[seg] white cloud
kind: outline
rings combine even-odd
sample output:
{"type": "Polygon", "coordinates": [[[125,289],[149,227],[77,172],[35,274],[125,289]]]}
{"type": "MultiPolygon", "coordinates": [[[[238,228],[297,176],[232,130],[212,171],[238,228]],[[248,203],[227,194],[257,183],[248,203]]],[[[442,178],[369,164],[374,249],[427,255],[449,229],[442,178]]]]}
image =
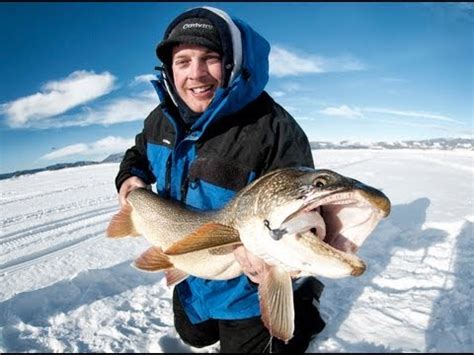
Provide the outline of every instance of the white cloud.
{"type": "Polygon", "coordinates": [[[285,92],[281,91],[275,91],[271,93],[271,96],[275,98],[278,98],[283,97],[287,94],[285,92]]]}
{"type": "Polygon", "coordinates": [[[331,116],[337,116],[347,118],[352,118],[363,117],[363,114],[362,114],[360,109],[358,108],[353,109],[346,105],[341,105],[343,106],[335,107],[328,107],[318,112],[331,116]]]}
{"type": "Polygon", "coordinates": [[[123,151],[134,145],[134,139],[126,139],[121,137],[109,136],[95,142],[89,143],[79,143],[67,146],[56,150],[41,157],[42,160],[54,160],[75,155],[88,156],[104,156],[123,151]]]}
{"type": "Polygon", "coordinates": [[[368,112],[394,115],[419,118],[424,118],[437,120],[449,122],[454,122],[458,123],[459,122],[447,116],[427,112],[413,111],[404,111],[391,109],[381,108],[365,108],[364,111],[368,112]]]}
{"type": "Polygon", "coordinates": [[[355,58],[349,55],[339,56],[341,57],[329,58],[322,58],[323,67],[326,72],[332,72],[353,71],[358,71],[366,69],[366,66],[362,62],[355,58]]]}
{"type": "Polygon", "coordinates": [[[150,83],[151,80],[156,80],[156,76],[152,74],[143,74],[145,75],[140,75],[135,77],[133,83],[150,83]]]}
{"type": "Polygon", "coordinates": [[[405,117],[417,118],[421,118],[429,120],[434,120],[455,123],[461,123],[447,116],[428,112],[418,111],[408,111],[385,108],[364,107],[362,108],[352,108],[346,105],[342,105],[338,107],[328,107],[324,109],[319,111],[320,113],[331,116],[336,116],[348,118],[355,118],[360,117],[371,118],[366,115],[368,113],[373,113],[393,115],[405,117]]]}
{"type": "Polygon", "coordinates": [[[299,121],[313,121],[315,120],[314,117],[306,116],[296,116],[295,119],[299,121]]]}
{"type": "Polygon", "coordinates": [[[41,88],[41,92],[0,105],[0,113],[7,117],[7,124],[13,128],[18,128],[34,126],[43,120],[63,113],[77,106],[95,99],[112,91],[114,84],[116,78],[108,72],[104,72],[100,74],[86,71],[75,71],[65,78],[57,81],[51,81],[47,83],[41,88]]]}
{"type": "Polygon", "coordinates": [[[270,62],[270,74],[280,77],[294,75],[329,72],[361,70],[366,67],[358,60],[350,56],[344,56],[333,58],[326,58],[319,56],[302,54],[298,55],[284,48],[277,45],[272,46],[269,58],[270,62]]]}
{"type": "Polygon", "coordinates": [[[148,115],[159,103],[158,95],[150,90],[134,96],[135,97],[123,97],[108,101],[96,108],[84,107],[81,112],[70,115],[65,115],[52,118],[45,118],[39,121],[30,122],[29,127],[41,129],[82,126],[87,126],[97,124],[108,126],[114,124],[139,120],[144,120],[148,115]]]}
{"type": "Polygon", "coordinates": [[[278,46],[272,46],[269,58],[270,62],[270,74],[281,77],[281,76],[305,74],[306,73],[320,73],[324,71],[318,58],[301,58],[285,49],[278,46]]]}
{"type": "Polygon", "coordinates": [[[88,148],[87,144],[81,143],[78,144],[70,145],[60,149],[56,150],[41,157],[41,159],[48,160],[53,160],[59,158],[61,158],[67,156],[79,154],[86,152],[88,148]]]}
{"type": "Polygon", "coordinates": [[[74,122],[79,125],[102,124],[107,125],[138,120],[144,120],[148,115],[159,103],[157,95],[153,93],[147,93],[138,97],[117,99],[98,109],[94,110],[90,110],[87,114],[77,118],[74,122]]]}

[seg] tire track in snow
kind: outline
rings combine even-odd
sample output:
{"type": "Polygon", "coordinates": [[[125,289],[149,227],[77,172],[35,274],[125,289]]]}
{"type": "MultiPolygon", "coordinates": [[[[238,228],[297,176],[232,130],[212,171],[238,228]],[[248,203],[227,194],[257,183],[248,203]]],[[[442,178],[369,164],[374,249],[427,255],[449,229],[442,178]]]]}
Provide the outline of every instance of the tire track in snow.
{"type": "Polygon", "coordinates": [[[20,257],[0,265],[0,276],[16,272],[45,260],[61,256],[82,247],[84,243],[89,243],[104,238],[105,231],[98,231],[100,232],[90,233],[83,236],[82,237],[56,244],[45,249],[31,254],[20,257]]]}
{"type": "Polygon", "coordinates": [[[4,235],[0,237],[0,246],[9,244],[16,241],[18,242],[22,240],[22,239],[35,238],[40,234],[72,224],[89,218],[96,217],[116,211],[118,207],[114,205],[88,211],[68,217],[62,219],[50,221],[45,223],[28,228],[21,229],[4,235]]]}
{"type": "Polygon", "coordinates": [[[67,239],[67,236],[76,234],[76,232],[100,225],[103,225],[102,231],[105,232],[107,222],[111,219],[108,217],[95,222],[91,222],[84,224],[85,221],[77,222],[75,224],[80,224],[79,227],[74,228],[61,231],[55,234],[47,233],[50,231],[43,232],[44,236],[40,236],[39,238],[29,238],[27,237],[21,240],[15,242],[15,241],[3,244],[3,248],[7,251],[4,255],[19,249],[26,248],[32,244],[45,241],[47,240],[49,244],[54,244],[55,241],[60,240],[72,240],[71,238],[67,239]],[[63,237],[66,236],[66,238],[63,237]]]}
{"type": "Polygon", "coordinates": [[[354,165],[360,164],[365,162],[375,160],[372,158],[366,158],[364,159],[363,159],[352,161],[345,163],[340,164],[336,164],[330,169],[336,170],[342,168],[348,167],[354,165]]]}
{"type": "MultiPolygon", "coordinates": [[[[0,194],[0,199],[5,199],[5,201],[0,201],[0,206],[6,205],[8,204],[15,203],[27,200],[31,200],[45,197],[51,195],[58,194],[70,191],[76,191],[86,189],[90,189],[91,185],[84,184],[82,185],[78,185],[65,187],[60,189],[53,190],[46,192],[35,192],[27,194],[24,194],[19,197],[15,197],[15,194],[5,194],[0,194]],[[7,199],[4,197],[12,198],[13,195],[13,199],[7,199]]],[[[95,187],[103,185],[110,185],[110,182],[104,182],[100,183],[94,184],[95,187]]]]}
{"type": "Polygon", "coordinates": [[[57,206],[28,213],[5,218],[0,220],[0,227],[8,227],[26,221],[24,220],[38,219],[40,216],[53,214],[56,213],[60,213],[87,207],[103,204],[103,203],[112,201],[117,202],[117,195],[111,195],[109,196],[101,197],[93,199],[84,199],[79,201],[75,201],[70,203],[57,206]]]}

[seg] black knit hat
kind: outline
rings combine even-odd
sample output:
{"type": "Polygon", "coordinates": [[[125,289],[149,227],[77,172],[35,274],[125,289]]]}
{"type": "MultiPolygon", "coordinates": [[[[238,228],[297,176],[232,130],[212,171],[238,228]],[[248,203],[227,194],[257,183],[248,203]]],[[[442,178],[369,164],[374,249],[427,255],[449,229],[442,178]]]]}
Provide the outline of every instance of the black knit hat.
{"type": "Polygon", "coordinates": [[[191,17],[192,18],[187,18],[177,24],[169,33],[168,37],[165,39],[157,46],[156,53],[159,59],[164,63],[170,65],[172,48],[176,45],[183,43],[200,45],[210,49],[222,55],[223,53],[223,49],[218,31],[217,30],[211,21],[205,18],[191,17]]]}

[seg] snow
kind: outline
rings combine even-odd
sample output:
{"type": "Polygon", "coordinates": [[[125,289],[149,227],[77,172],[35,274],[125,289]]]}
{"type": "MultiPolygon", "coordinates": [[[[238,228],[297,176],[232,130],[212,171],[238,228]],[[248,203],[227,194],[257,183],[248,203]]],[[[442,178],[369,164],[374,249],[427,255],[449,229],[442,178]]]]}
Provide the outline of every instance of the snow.
{"type": "MultiPolygon", "coordinates": [[[[118,168],[117,162],[38,173],[0,181],[0,352],[219,352],[218,344],[204,349],[190,348],[180,340],[174,329],[170,299],[171,291],[165,284],[162,273],[149,273],[137,271],[129,265],[148,245],[144,238],[106,239],[104,232],[110,218],[119,208],[113,180],[118,168]]],[[[308,352],[473,352],[473,320],[474,246],[473,231],[474,153],[470,151],[412,150],[313,150],[315,162],[318,167],[331,169],[381,189],[392,201],[392,214],[380,223],[359,252],[368,265],[368,269],[360,278],[322,279],[326,287],[321,299],[320,311],[328,326],[310,344],[308,352]]]]}

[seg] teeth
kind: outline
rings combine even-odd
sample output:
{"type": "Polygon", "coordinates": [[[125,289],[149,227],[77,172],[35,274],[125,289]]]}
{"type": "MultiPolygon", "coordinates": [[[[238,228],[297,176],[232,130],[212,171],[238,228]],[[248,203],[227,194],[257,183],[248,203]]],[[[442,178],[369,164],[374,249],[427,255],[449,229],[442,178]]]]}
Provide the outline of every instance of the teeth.
{"type": "Polygon", "coordinates": [[[211,87],[211,85],[207,86],[196,88],[191,89],[193,92],[198,93],[202,93],[210,89],[211,87]]]}

